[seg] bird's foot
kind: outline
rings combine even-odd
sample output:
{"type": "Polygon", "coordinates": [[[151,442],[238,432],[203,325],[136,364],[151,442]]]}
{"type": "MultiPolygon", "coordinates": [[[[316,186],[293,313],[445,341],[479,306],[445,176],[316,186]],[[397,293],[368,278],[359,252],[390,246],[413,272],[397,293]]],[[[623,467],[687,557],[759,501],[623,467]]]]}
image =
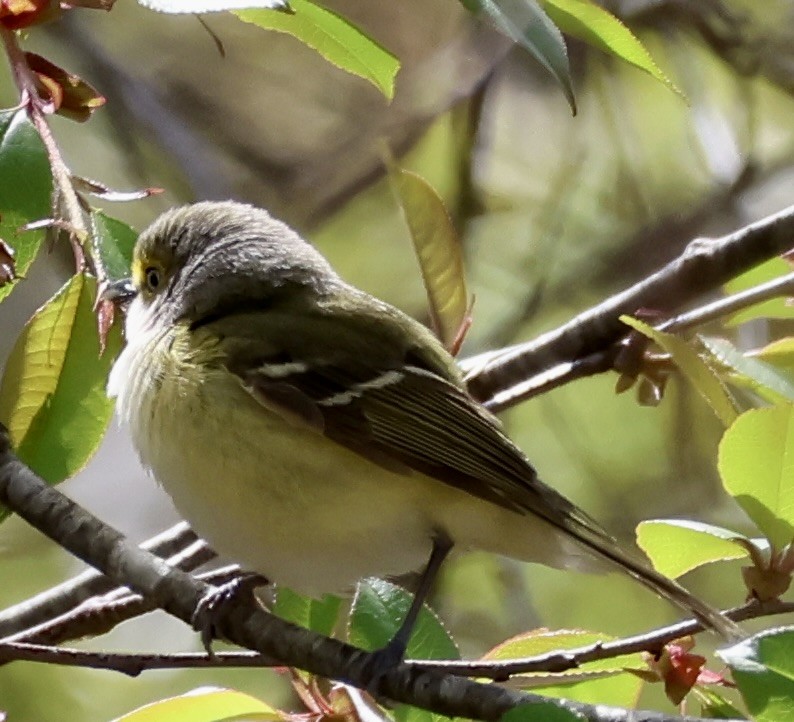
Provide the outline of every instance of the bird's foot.
{"type": "Polygon", "coordinates": [[[377,691],[381,678],[403,661],[406,650],[406,644],[403,639],[395,637],[385,646],[370,653],[365,664],[364,678],[366,682],[366,691],[374,696],[378,696],[377,691]]]}
{"type": "Polygon", "coordinates": [[[229,607],[243,596],[253,595],[254,589],[270,584],[269,580],[257,573],[251,572],[244,572],[233,579],[209,591],[199,602],[191,618],[191,625],[200,633],[203,646],[209,656],[213,658],[212,641],[217,635],[217,621],[229,607]]]}

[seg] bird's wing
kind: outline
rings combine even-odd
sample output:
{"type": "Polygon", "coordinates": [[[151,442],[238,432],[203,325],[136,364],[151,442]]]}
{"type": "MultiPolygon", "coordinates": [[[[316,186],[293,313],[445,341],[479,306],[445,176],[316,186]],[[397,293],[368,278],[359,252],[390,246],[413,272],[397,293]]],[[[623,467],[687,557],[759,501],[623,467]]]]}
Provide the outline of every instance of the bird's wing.
{"type": "Polygon", "coordinates": [[[449,362],[425,337],[420,346],[401,343],[403,335],[390,326],[389,318],[379,314],[374,323],[361,323],[360,311],[353,323],[345,324],[343,315],[336,313],[329,325],[321,314],[309,320],[297,314],[272,313],[268,319],[251,317],[236,324],[237,331],[227,344],[224,363],[250,393],[267,408],[281,414],[288,422],[305,424],[330,439],[394,471],[416,470],[475,496],[520,513],[534,513],[559,528],[573,527],[607,538],[596,522],[558,493],[540,481],[524,454],[501,432],[499,421],[469,396],[449,362]],[[310,353],[302,340],[311,332],[313,339],[312,348],[322,347],[322,354],[310,353]],[[266,354],[261,353],[263,343],[246,343],[244,338],[268,338],[266,354]]]}

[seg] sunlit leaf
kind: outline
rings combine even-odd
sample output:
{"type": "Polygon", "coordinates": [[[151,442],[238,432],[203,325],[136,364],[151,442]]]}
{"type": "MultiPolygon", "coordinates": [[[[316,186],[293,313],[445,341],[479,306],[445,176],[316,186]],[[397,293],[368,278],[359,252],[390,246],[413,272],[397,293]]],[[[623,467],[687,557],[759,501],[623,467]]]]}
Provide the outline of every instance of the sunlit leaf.
{"type": "MultiPolygon", "coordinates": [[[[650,559],[657,570],[666,576],[675,578],[707,563],[746,557],[748,553],[747,548],[735,540],[743,536],[732,531],[703,523],[685,520],[668,519],[643,521],[638,526],[636,532],[638,544],[650,559]]],[[[754,541],[763,545],[763,539],[754,541]]]]}
{"type": "Polygon", "coordinates": [[[389,99],[393,98],[395,78],[400,65],[396,57],[343,17],[308,0],[291,0],[290,7],[294,12],[290,13],[258,9],[238,10],[234,13],[243,20],[263,28],[290,34],[319,53],[328,61],[341,69],[365,79],[374,85],[389,99]]]}
{"type": "Polygon", "coordinates": [[[600,6],[589,0],[541,0],[543,7],[551,19],[563,32],[578,38],[591,45],[607,52],[642,70],[680,95],[684,95],[662,71],[655,62],[645,47],[637,38],[620,20],[600,6]]]}
{"type": "MultiPolygon", "coordinates": [[[[393,637],[409,609],[412,597],[402,588],[383,580],[371,578],[359,582],[350,614],[348,636],[351,643],[371,651],[385,646],[393,637]]],[[[460,655],[452,639],[434,613],[424,606],[416,623],[406,654],[408,658],[427,659],[458,659],[460,655]]]]}
{"type": "Polygon", "coordinates": [[[441,198],[427,181],[415,173],[399,168],[393,168],[390,173],[418,258],[435,328],[440,338],[448,348],[452,347],[468,315],[469,301],[466,286],[461,243],[441,198]]]}
{"type": "Polygon", "coordinates": [[[112,722],[192,722],[218,722],[246,720],[252,722],[279,722],[285,718],[278,710],[251,696],[231,689],[201,688],[184,694],[148,704],[116,719],[112,722]]]}
{"type": "Polygon", "coordinates": [[[744,719],[744,714],[720,694],[702,687],[698,687],[693,690],[694,695],[701,704],[701,717],[708,719],[726,719],[731,720],[744,719]]]}
{"type": "Polygon", "coordinates": [[[569,61],[565,42],[558,28],[535,0],[460,0],[473,13],[486,15],[497,29],[525,49],[552,74],[561,87],[574,113],[577,111],[570,73],[569,61]]]}
{"type": "Polygon", "coordinates": [[[716,652],[730,667],[735,681],[753,719],[757,722],[780,722],[794,719],[794,628],[786,627],[762,632],[732,647],[716,652]]]}
{"type": "Polygon", "coordinates": [[[405,704],[401,704],[395,708],[393,718],[395,722],[449,722],[450,718],[448,716],[429,711],[413,705],[405,704]]]}
{"type": "Polygon", "coordinates": [[[785,404],[779,406],[750,410],[741,415],[724,434],[719,447],[718,469],[725,487],[777,549],[781,549],[794,539],[794,406],[785,404]]]}
{"type": "Polygon", "coordinates": [[[96,263],[100,264],[106,278],[112,281],[129,277],[131,273],[132,253],[138,235],[136,231],[120,220],[107,216],[104,212],[95,210],[91,213],[92,251],[96,263]]]}
{"type": "Polygon", "coordinates": [[[17,340],[6,365],[0,388],[0,420],[8,427],[20,458],[48,482],[57,483],[71,476],[84,466],[98,447],[112,414],[113,402],[106,397],[105,386],[110,367],[121,346],[120,333],[117,328],[110,332],[106,352],[100,356],[93,306],[97,285],[93,278],[76,275],[32,317],[17,340]]]}
{"type": "Polygon", "coordinates": [[[785,372],[790,375],[794,375],[794,337],[789,336],[776,340],[759,350],[757,354],[757,358],[785,372]]]}
{"type": "MultiPolygon", "coordinates": [[[[483,660],[507,660],[531,657],[556,651],[579,648],[600,642],[610,641],[614,638],[606,634],[580,630],[556,630],[538,629],[515,636],[496,646],[483,656],[483,660]]],[[[621,672],[627,666],[642,664],[642,657],[638,654],[631,654],[585,663],[573,669],[555,674],[564,675],[575,675],[587,670],[621,672]]]]}
{"type": "MultiPolygon", "coordinates": [[[[791,265],[783,258],[775,257],[755,267],[725,284],[725,290],[731,294],[746,290],[788,274],[791,270],[791,265]]],[[[736,325],[758,318],[775,318],[790,319],[794,318],[794,306],[787,303],[787,298],[779,297],[756,304],[740,311],[730,317],[729,324],[736,325]]]]}
{"type": "Polygon", "coordinates": [[[701,337],[701,341],[717,360],[743,377],[754,386],[769,390],[786,400],[794,401],[794,381],[770,365],[758,359],[745,355],[726,339],[701,337]]]}
{"type": "Polygon", "coordinates": [[[639,320],[626,316],[620,316],[623,322],[650,338],[664,350],[670,354],[674,362],[681,372],[713,409],[715,413],[726,426],[733,422],[737,415],[737,411],[733,401],[725,386],[711,367],[702,359],[691,345],[675,335],[659,331],[639,320]]]}
{"type": "MultiPolygon", "coordinates": [[[[15,250],[16,275],[23,278],[38,251],[44,236],[43,230],[18,233],[18,229],[30,222],[42,219],[51,214],[52,179],[46,151],[37,132],[28,119],[24,110],[0,110],[0,237],[15,250]]],[[[0,300],[10,293],[17,283],[11,283],[0,287],[0,300]]]]}
{"type": "Polygon", "coordinates": [[[336,626],[342,601],[339,597],[326,594],[320,600],[298,594],[286,588],[278,588],[273,613],[285,620],[325,635],[330,635],[336,626]]]}
{"type": "MultiPolygon", "coordinates": [[[[645,662],[640,654],[635,653],[602,660],[587,662],[567,671],[556,673],[539,672],[516,675],[511,679],[511,685],[531,689],[545,695],[587,702],[632,706],[636,700],[642,681],[636,676],[626,672],[626,668],[645,668],[645,662]]],[[[483,657],[488,660],[511,660],[584,647],[614,639],[607,634],[579,630],[556,630],[538,629],[514,637],[498,645],[483,657]]]]}

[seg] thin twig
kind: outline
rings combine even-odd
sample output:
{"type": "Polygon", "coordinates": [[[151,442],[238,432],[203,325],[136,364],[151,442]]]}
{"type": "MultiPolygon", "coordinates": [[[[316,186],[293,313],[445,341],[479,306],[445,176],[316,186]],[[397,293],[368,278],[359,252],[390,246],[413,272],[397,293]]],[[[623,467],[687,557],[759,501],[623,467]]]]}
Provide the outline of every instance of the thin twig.
{"type": "Polygon", "coordinates": [[[149,670],[173,669],[263,667],[284,666],[275,660],[254,652],[214,652],[212,656],[204,653],[138,654],[94,652],[72,648],[58,647],[20,642],[0,642],[0,665],[18,661],[37,662],[65,666],[98,669],[117,672],[134,677],[149,670]]]}
{"type": "MultiPolygon", "coordinates": [[[[585,663],[644,651],[657,652],[672,641],[704,631],[703,625],[695,620],[686,620],[642,634],[615,640],[594,643],[581,647],[556,651],[521,659],[490,661],[453,661],[445,662],[413,660],[417,666],[473,677],[482,677],[503,681],[514,675],[535,672],[557,673],[576,668],[585,663]]],[[[794,613],[794,602],[785,602],[775,600],[764,602],[752,601],[740,607],[723,611],[725,615],[737,622],[762,617],[794,613]]]]}
{"type": "MultiPolygon", "coordinates": [[[[23,642],[52,645],[88,636],[96,636],[109,632],[121,623],[150,612],[158,608],[155,604],[122,586],[104,597],[92,598],[77,607],[51,619],[46,620],[37,625],[3,638],[0,642],[23,642]]],[[[199,581],[216,586],[221,585],[240,575],[240,568],[236,565],[231,565],[196,576],[199,581]]],[[[178,564],[174,564],[168,559],[169,566],[180,568],[178,564]]]]}
{"type": "Polygon", "coordinates": [[[794,296],[794,272],[783,276],[726,297],[679,315],[657,326],[658,331],[680,331],[698,326],[738,312],[757,304],[779,297],[794,296]]]}
{"type": "MultiPolygon", "coordinates": [[[[64,614],[91,597],[108,593],[115,587],[112,581],[94,569],[88,569],[75,577],[19,603],[0,611],[0,639],[30,628],[64,614]]],[[[181,551],[184,547],[197,541],[197,537],[185,522],[180,523],[144,542],[141,546],[160,557],[166,557],[181,551]]],[[[190,562],[184,561],[180,567],[190,571],[204,563],[198,555],[190,562]]],[[[172,559],[168,563],[177,563],[172,559]]]]}

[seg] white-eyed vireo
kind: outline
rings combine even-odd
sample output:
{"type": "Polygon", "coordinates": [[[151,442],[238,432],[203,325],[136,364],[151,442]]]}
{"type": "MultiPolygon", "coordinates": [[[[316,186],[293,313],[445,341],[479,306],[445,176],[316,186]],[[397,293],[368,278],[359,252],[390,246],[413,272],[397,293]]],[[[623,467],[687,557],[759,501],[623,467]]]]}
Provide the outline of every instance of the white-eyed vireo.
{"type": "MultiPolygon", "coordinates": [[[[522,452],[504,435],[497,420],[469,396],[453,359],[425,327],[391,306],[343,282],[313,246],[263,210],[232,202],[204,202],[167,212],[141,234],[135,247],[126,324],[126,346],[110,375],[109,392],[118,398],[118,413],[128,422],[139,454],[188,521],[219,552],[279,584],[310,594],[347,590],[361,577],[404,574],[429,561],[413,610],[394,645],[401,654],[422,597],[449,549],[478,549],[555,567],[598,568],[606,560],[729,638],[739,634],[738,627],[708,605],[626,553],[589,516],[540,480],[522,452]]],[[[123,283],[110,292],[124,294],[123,283]]]]}

